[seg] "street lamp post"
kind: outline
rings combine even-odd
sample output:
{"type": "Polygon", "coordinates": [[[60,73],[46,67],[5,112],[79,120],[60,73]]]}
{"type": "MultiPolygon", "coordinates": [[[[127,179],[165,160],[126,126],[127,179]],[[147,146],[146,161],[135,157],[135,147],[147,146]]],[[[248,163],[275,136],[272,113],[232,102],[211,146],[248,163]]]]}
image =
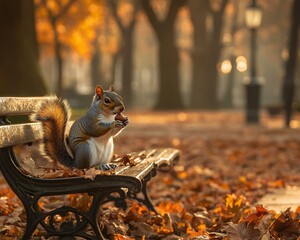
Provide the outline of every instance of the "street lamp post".
{"type": "Polygon", "coordinates": [[[257,28],[261,25],[262,15],[262,11],[260,7],[256,5],[256,0],[252,0],[251,4],[246,8],[245,17],[247,27],[250,29],[250,36],[251,34],[250,41],[250,81],[246,85],[246,123],[258,123],[259,121],[260,94],[260,84],[257,77],[256,66],[256,40],[257,28]]]}

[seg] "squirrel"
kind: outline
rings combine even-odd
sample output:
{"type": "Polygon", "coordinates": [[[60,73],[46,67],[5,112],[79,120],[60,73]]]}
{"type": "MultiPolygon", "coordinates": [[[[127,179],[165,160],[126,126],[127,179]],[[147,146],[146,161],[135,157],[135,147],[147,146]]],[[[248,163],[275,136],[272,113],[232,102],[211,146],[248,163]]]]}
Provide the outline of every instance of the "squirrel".
{"type": "Polygon", "coordinates": [[[101,86],[97,85],[95,89],[95,94],[93,98],[91,106],[85,114],[74,122],[69,131],[68,142],[65,136],[66,126],[70,116],[70,108],[67,102],[59,98],[42,103],[37,113],[31,116],[31,119],[42,123],[43,129],[42,150],[50,159],[55,160],[68,167],[81,169],[94,167],[98,167],[103,170],[108,170],[117,166],[113,164],[109,164],[113,154],[114,145],[113,138],[119,134],[129,123],[128,118],[121,114],[125,108],[122,98],[117,94],[111,85],[107,91],[103,90],[101,86]]]}

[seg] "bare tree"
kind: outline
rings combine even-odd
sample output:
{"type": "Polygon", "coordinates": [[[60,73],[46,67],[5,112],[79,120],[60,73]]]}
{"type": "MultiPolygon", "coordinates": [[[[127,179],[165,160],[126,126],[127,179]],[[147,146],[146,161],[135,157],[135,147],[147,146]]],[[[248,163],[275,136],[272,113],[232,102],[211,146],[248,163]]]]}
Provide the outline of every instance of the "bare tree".
{"type": "MultiPolygon", "coordinates": [[[[225,90],[225,93],[222,100],[221,101],[220,106],[226,108],[232,108],[233,106],[233,93],[232,95],[234,85],[235,75],[235,70],[236,62],[235,64],[236,56],[233,50],[230,54],[229,58],[232,68],[228,76],[227,82],[225,90]]],[[[235,35],[238,29],[238,4],[235,4],[235,8],[234,13],[232,20],[231,27],[231,36],[232,40],[230,41],[230,45],[229,47],[233,48],[235,45],[235,35]]]]}
{"type": "Polygon", "coordinates": [[[60,40],[58,30],[58,22],[64,15],[69,9],[76,0],[70,0],[63,6],[62,7],[60,2],[59,0],[57,4],[61,6],[60,10],[56,13],[54,13],[48,5],[46,0],[42,0],[42,4],[46,9],[48,14],[49,20],[53,33],[54,40],[53,45],[54,43],[54,49],[57,66],[58,73],[57,78],[57,83],[56,94],[59,96],[63,95],[62,94],[63,78],[63,62],[62,51],[63,45],[60,40]]]}
{"type": "Polygon", "coordinates": [[[38,60],[38,50],[35,27],[34,5],[32,0],[25,1],[12,0],[8,1],[0,1],[0,33],[1,37],[0,52],[0,95],[4,96],[13,95],[17,96],[34,95],[44,95],[46,92],[46,87],[41,76],[38,60]]]}
{"type": "Polygon", "coordinates": [[[192,22],[194,26],[194,47],[192,55],[193,61],[193,75],[191,95],[191,107],[194,108],[213,109],[218,107],[217,94],[217,74],[216,66],[219,59],[222,48],[221,38],[223,18],[225,8],[228,2],[228,0],[219,1],[220,6],[216,9],[213,9],[210,0],[189,0],[188,4],[190,8],[192,22]]]}
{"type": "Polygon", "coordinates": [[[142,5],[150,23],[153,28],[158,40],[159,48],[159,90],[158,99],[155,108],[158,109],[172,109],[183,108],[182,98],[181,96],[179,84],[179,56],[175,41],[175,30],[174,25],[176,18],[178,12],[180,8],[184,6],[186,2],[185,0],[176,0],[170,1],[169,9],[167,15],[164,20],[159,20],[152,7],[149,0],[140,0],[142,5]]]}
{"type": "Polygon", "coordinates": [[[285,74],[283,82],[283,88],[282,92],[285,111],[285,126],[289,128],[292,115],[292,105],[294,96],[295,86],[295,74],[298,49],[298,39],[300,23],[300,14],[299,16],[300,8],[300,0],[294,0],[292,7],[291,14],[291,24],[289,40],[289,56],[286,62],[285,70],[285,74]]]}
{"type": "Polygon", "coordinates": [[[103,86],[106,90],[107,88],[107,87],[103,80],[103,74],[101,69],[101,65],[102,55],[101,53],[99,44],[98,39],[100,33],[100,26],[95,32],[96,37],[92,43],[93,47],[93,50],[90,65],[91,65],[91,69],[90,69],[92,85],[93,86],[99,85],[101,82],[102,88],[103,86]]]}
{"type": "Polygon", "coordinates": [[[125,101],[127,106],[132,106],[132,89],[131,84],[132,86],[133,70],[133,48],[134,50],[133,43],[133,34],[136,23],[136,15],[139,9],[139,3],[135,0],[131,1],[133,6],[133,10],[131,18],[131,21],[127,24],[122,21],[121,17],[117,14],[117,10],[118,6],[115,0],[108,0],[108,3],[111,9],[112,14],[120,30],[122,38],[121,43],[121,47],[120,51],[118,55],[122,57],[122,87],[121,94],[125,101]]]}

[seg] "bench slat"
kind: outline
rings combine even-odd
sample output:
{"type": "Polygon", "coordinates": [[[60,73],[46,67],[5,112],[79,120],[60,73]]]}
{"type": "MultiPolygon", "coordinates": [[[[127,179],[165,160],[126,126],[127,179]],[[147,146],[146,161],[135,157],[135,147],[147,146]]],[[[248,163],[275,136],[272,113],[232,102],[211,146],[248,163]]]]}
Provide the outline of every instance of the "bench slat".
{"type": "Polygon", "coordinates": [[[134,177],[140,180],[142,180],[154,167],[154,162],[146,160],[142,161],[144,162],[139,163],[139,164],[127,169],[120,174],[119,175],[129,176],[134,177]]]}
{"type": "Polygon", "coordinates": [[[159,151],[152,157],[155,158],[156,158],[155,163],[155,164],[159,166],[164,165],[171,165],[174,159],[180,156],[181,153],[180,152],[178,149],[171,148],[167,148],[165,149],[159,149],[159,151]]]}
{"type": "Polygon", "coordinates": [[[56,98],[55,96],[51,96],[49,97],[1,97],[0,100],[0,116],[19,115],[27,115],[32,113],[35,112],[40,103],[46,100],[51,100],[56,98]]]}
{"type": "Polygon", "coordinates": [[[20,144],[23,144],[31,142],[42,139],[43,136],[42,131],[42,124],[40,123],[26,123],[24,124],[16,124],[6,125],[0,126],[0,148],[4,147],[13,146],[20,144]]]}
{"type": "MultiPolygon", "coordinates": [[[[143,160],[139,157],[137,156],[143,156],[144,154],[145,158],[148,158],[154,154],[157,150],[158,149],[147,149],[149,150],[145,150],[140,152],[135,152],[128,154],[131,155],[134,159],[135,157],[135,161],[139,162],[143,160]]],[[[122,166],[117,168],[116,170],[116,174],[118,175],[122,173],[131,167],[128,165],[126,166],[122,166]]],[[[119,160],[123,158],[122,157],[120,158],[119,158],[113,161],[114,162],[118,163],[119,160]]]]}
{"type": "Polygon", "coordinates": [[[173,160],[180,155],[180,151],[176,149],[168,148],[166,149],[158,149],[153,152],[146,158],[136,165],[132,167],[128,167],[119,171],[116,172],[117,175],[122,175],[131,176],[137,178],[141,180],[156,166],[167,165],[171,165],[173,160]]]}

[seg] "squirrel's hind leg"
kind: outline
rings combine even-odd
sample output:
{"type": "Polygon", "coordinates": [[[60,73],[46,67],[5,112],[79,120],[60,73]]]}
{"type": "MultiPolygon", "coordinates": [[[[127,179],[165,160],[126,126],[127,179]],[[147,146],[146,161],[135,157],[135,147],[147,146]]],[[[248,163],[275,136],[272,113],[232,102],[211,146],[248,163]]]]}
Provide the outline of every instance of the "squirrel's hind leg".
{"type": "Polygon", "coordinates": [[[80,143],[74,151],[74,157],[76,168],[83,169],[87,169],[91,167],[90,162],[92,156],[90,150],[89,152],[89,148],[88,143],[80,143]]]}

